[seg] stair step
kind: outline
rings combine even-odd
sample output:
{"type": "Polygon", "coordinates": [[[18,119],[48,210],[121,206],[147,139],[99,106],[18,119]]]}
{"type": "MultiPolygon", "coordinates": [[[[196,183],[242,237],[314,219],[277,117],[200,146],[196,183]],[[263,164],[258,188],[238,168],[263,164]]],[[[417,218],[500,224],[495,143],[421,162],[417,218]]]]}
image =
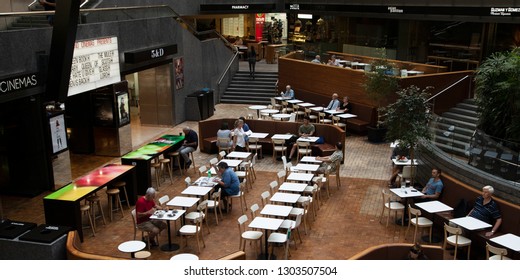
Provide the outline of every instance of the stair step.
{"type": "Polygon", "coordinates": [[[476,117],[472,117],[458,114],[454,113],[448,111],[442,114],[442,117],[445,118],[456,120],[463,121],[470,124],[477,124],[478,120],[478,118],[476,117]]]}
{"type": "Polygon", "coordinates": [[[476,111],[474,110],[466,110],[468,109],[453,107],[455,108],[451,108],[448,112],[450,112],[466,116],[472,117],[478,119],[478,116],[476,111]]]}
{"type": "Polygon", "coordinates": [[[463,127],[458,126],[453,124],[448,123],[444,123],[440,122],[442,123],[437,123],[436,129],[439,130],[445,131],[449,131],[450,127],[452,126],[454,127],[453,132],[454,133],[465,135],[469,136],[470,137],[473,135],[474,131],[474,129],[470,129],[463,127]]]}
{"type": "Polygon", "coordinates": [[[272,96],[274,96],[274,90],[273,88],[269,88],[251,87],[228,87],[226,90],[226,91],[231,92],[246,92],[251,93],[252,91],[256,94],[257,93],[261,93],[268,94],[272,96]]]}
{"type": "Polygon", "coordinates": [[[467,157],[468,155],[466,150],[457,147],[453,147],[450,145],[445,144],[441,143],[435,143],[435,145],[444,151],[450,154],[456,155],[464,157],[467,157]]]}
{"type": "Polygon", "coordinates": [[[478,106],[474,104],[466,103],[460,103],[456,105],[456,107],[461,108],[467,110],[475,111],[476,112],[478,108],[478,106]]]}
{"type": "Polygon", "coordinates": [[[465,145],[469,145],[471,138],[472,137],[454,133],[449,134],[445,134],[442,130],[437,130],[434,137],[436,141],[446,143],[450,142],[448,143],[454,142],[454,144],[461,145],[462,145],[463,148],[465,145]]]}
{"type": "Polygon", "coordinates": [[[461,103],[471,104],[476,106],[477,104],[476,105],[476,100],[474,98],[471,98],[463,100],[463,102],[461,103]]]}

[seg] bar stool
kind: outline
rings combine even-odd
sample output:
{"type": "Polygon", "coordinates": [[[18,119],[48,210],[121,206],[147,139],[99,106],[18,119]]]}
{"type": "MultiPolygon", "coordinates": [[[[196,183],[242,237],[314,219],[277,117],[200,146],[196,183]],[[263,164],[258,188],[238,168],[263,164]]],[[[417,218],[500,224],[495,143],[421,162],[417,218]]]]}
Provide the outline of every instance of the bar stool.
{"type": "Polygon", "coordinates": [[[120,190],[121,191],[122,189],[125,196],[126,203],[129,209],[130,209],[130,205],[127,193],[126,186],[126,182],[124,181],[118,181],[111,186],[114,188],[116,188],[120,190]]]}
{"type": "Polygon", "coordinates": [[[180,170],[181,175],[183,175],[183,168],[181,167],[180,156],[179,152],[173,152],[168,154],[171,160],[170,164],[171,163],[175,162],[175,158],[179,168],[179,172],[180,170]]]}
{"type": "Polygon", "coordinates": [[[107,189],[106,194],[107,192],[108,203],[108,207],[110,214],[110,220],[113,221],[113,211],[117,211],[120,210],[122,215],[122,217],[124,217],[124,213],[120,197],[119,198],[120,193],[119,189],[115,188],[111,188],[113,189],[107,189]],[[114,208],[113,202],[114,203],[115,203],[117,207],[118,208],[114,208]]]}
{"type": "Polygon", "coordinates": [[[80,210],[83,218],[83,216],[87,215],[89,220],[91,231],[92,229],[93,236],[95,236],[95,229],[90,212],[90,207],[88,204],[84,204],[80,206],[80,210]]]}
{"type": "Polygon", "coordinates": [[[93,219],[95,226],[95,222],[97,218],[101,217],[104,225],[106,225],[106,222],[102,206],[101,205],[101,201],[99,195],[98,197],[96,192],[95,194],[88,197],[86,199],[90,208],[91,215],[93,219]],[[100,216],[96,216],[96,205],[101,215],[100,216]]]}
{"type": "Polygon", "coordinates": [[[171,160],[167,158],[162,158],[164,159],[160,159],[159,162],[164,173],[164,169],[167,169],[168,171],[169,176],[172,184],[173,184],[173,178],[172,169],[171,160]]]}
{"type": "Polygon", "coordinates": [[[161,163],[159,162],[152,162],[151,164],[151,168],[154,168],[154,172],[156,181],[156,190],[159,190],[160,183],[159,176],[160,178],[161,163]]]}

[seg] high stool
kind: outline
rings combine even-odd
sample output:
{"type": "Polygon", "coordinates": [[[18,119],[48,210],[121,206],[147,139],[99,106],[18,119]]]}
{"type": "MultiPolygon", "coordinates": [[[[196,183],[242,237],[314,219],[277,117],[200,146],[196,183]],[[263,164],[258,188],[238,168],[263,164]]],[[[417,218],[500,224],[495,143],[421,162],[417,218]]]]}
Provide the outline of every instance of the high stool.
{"type": "MultiPolygon", "coordinates": [[[[192,162],[192,165],[195,172],[197,172],[195,161],[194,157],[194,153],[192,152],[188,153],[190,154],[192,162]]],[[[186,170],[187,172],[187,169],[186,170]]]]}
{"type": "Polygon", "coordinates": [[[110,220],[113,221],[113,211],[117,211],[120,210],[122,215],[122,217],[124,217],[124,213],[120,197],[119,198],[120,193],[119,189],[113,188],[111,189],[107,189],[106,194],[107,192],[108,202],[108,207],[110,214],[110,220]],[[114,203],[115,203],[118,208],[114,208],[113,202],[114,203]]]}
{"type": "Polygon", "coordinates": [[[144,251],[139,251],[134,254],[134,258],[139,259],[146,259],[151,256],[151,252],[147,251],[146,251],[142,250],[144,251]]]}
{"type": "Polygon", "coordinates": [[[164,159],[160,159],[159,162],[162,166],[163,173],[165,168],[166,170],[167,168],[169,176],[172,184],[173,184],[173,178],[172,169],[171,160],[166,158],[162,158],[164,159]]]}
{"type": "Polygon", "coordinates": [[[98,217],[98,216],[96,216],[96,204],[100,214],[99,218],[100,216],[101,217],[104,225],[106,225],[106,222],[102,206],[101,205],[101,201],[99,196],[97,196],[97,193],[86,198],[87,201],[90,208],[91,215],[93,219],[95,226],[95,222],[98,217]]]}
{"type": "Polygon", "coordinates": [[[120,190],[122,189],[125,196],[125,200],[128,207],[130,210],[130,205],[127,193],[126,186],[126,182],[124,181],[118,181],[111,186],[114,188],[116,188],[120,190]]]}
{"type": "Polygon", "coordinates": [[[181,175],[183,175],[183,168],[181,167],[180,156],[179,152],[173,152],[168,154],[171,160],[170,163],[171,163],[175,162],[175,158],[179,168],[179,172],[180,170],[181,175]]]}
{"type": "Polygon", "coordinates": [[[95,235],[95,229],[90,212],[90,206],[88,204],[85,204],[81,205],[80,209],[82,216],[88,216],[89,221],[90,225],[93,235],[94,237],[95,235]]]}
{"type": "Polygon", "coordinates": [[[160,182],[159,176],[160,178],[161,163],[159,162],[154,162],[152,163],[151,164],[151,168],[154,168],[155,177],[156,181],[156,190],[159,190],[160,182]]]}

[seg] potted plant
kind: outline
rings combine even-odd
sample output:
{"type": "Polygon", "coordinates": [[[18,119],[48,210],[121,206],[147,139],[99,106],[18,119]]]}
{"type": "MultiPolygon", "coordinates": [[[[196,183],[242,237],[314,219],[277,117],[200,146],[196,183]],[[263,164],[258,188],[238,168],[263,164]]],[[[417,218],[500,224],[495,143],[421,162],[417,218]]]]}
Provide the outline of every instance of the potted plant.
{"type": "Polygon", "coordinates": [[[382,114],[383,116],[382,106],[389,96],[397,91],[399,85],[397,77],[393,75],[395,65],[389,62],[386,57],[386,52],[385,47],[377,50],[379,58],[375,60],[371,63],[372,72],[366,72],[366,76],[364,88],[367,95],[370,99],[372,99],[377,106],[377,122],[375,127],[369,126],[368,128],[368,141],[377,143],[384,141],[385,137],[386,129],[383,125],[382,114]]]}
{"type": "Polygon", "coordinates": [[[386,139],[390,141],[399,141],[399,146],[404,147],[409,147],[409,153],[412,166],[414,162],[414,150],[420,140],[430,140],[432,136],[428,124],[432,117],[430,106],[426,101],[429,97],[428,88],[421,90],[416,86],[412,85],[397,92],[398,98],[395,102],[387,106],[385,109],[386,114],[384,123],[387,128],[386,139]]]}

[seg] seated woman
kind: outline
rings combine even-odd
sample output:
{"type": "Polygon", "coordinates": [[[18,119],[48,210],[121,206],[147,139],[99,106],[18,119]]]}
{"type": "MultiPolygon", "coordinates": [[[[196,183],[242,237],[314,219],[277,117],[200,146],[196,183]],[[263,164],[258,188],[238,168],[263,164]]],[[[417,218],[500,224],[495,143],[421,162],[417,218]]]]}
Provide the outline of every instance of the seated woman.
{"type": "Polygon", "coordinates": [[[232,139],[232,135],[231,131],[228,127],[228,123],[227,122],[223,122],[221,127],[217,132],[217,138],[227,138],[229,139],[228,143],[225,143],[217,141],[217,147],[223,148],[227,148],[232,147],[233,143],[232,139]]]}

